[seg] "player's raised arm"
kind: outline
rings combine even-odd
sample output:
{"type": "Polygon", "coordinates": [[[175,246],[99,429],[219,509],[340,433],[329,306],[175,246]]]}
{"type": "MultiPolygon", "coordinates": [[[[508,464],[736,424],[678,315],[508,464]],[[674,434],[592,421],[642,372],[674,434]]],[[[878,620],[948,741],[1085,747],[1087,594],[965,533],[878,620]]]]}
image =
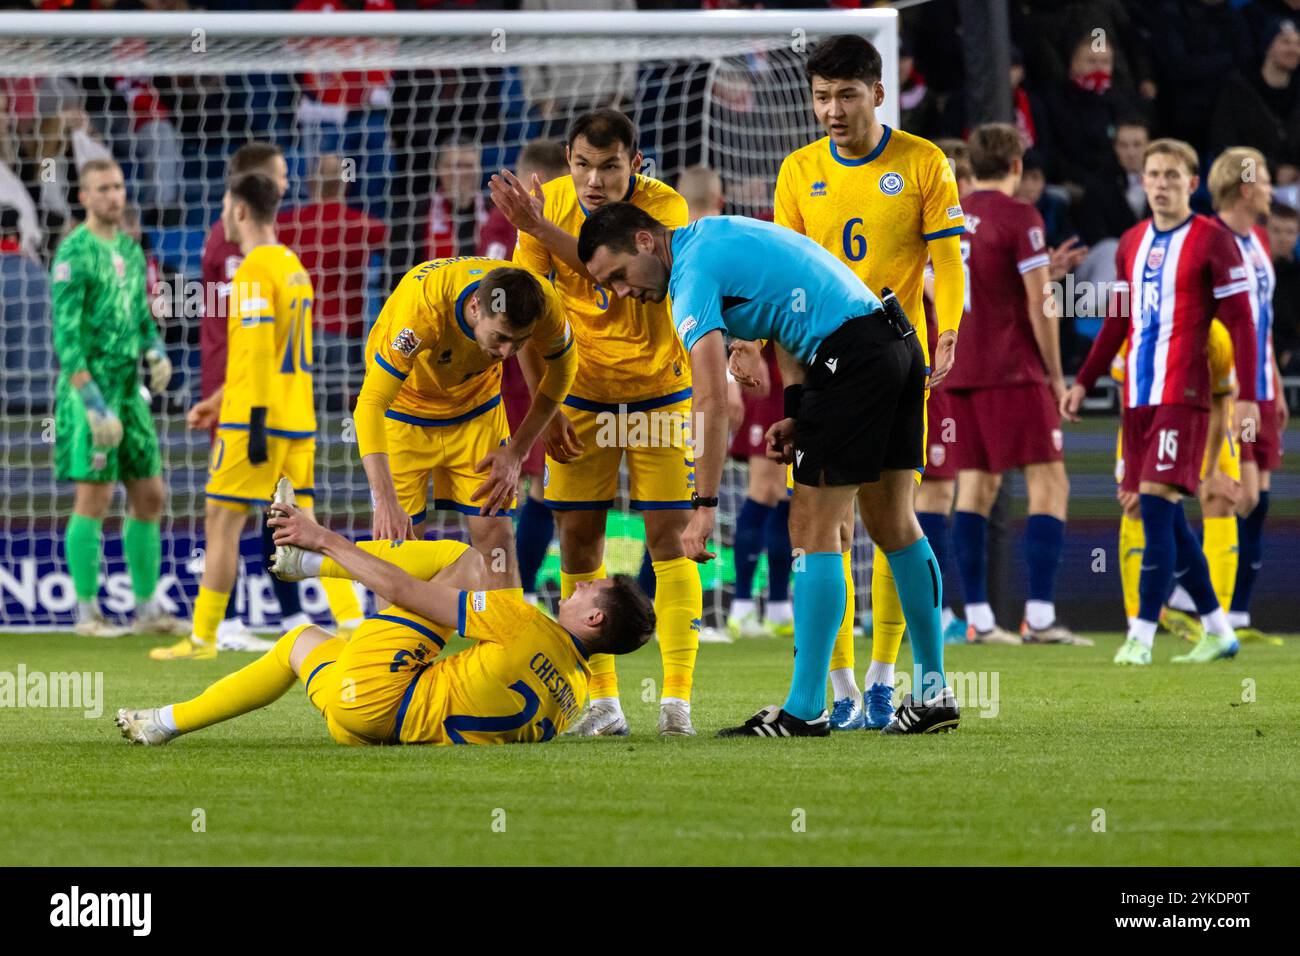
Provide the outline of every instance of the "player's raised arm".
{"type": "Polygon", "coordinates": [[[448,627],[457,627],[458,599],[461,592],[445,584],[415,577],[396,565],[363,551],[345,537],[321,526],[297,506],[276,504],[271,507],[271,517],[268,523],[274,530],[273,538],[277,546],[291,545],[324,555],[334,560],[354,579],[370,589],[387,603],[415,613],[435,623],[448,627]]]}
{"type": "Polygon", "coordinates": [[[549,268],[537,268],[546,254],[564,263],[580,275],[589,278],[589,274],[577,255],[577,238],[548,219],[545,214],[545,197],[540,177],[535,173],[532,178],[531,189],[506,169],[491,178],[489,188],[493,202],[519,233],[514,261],[538,275],[545,275],[549,268]]]}

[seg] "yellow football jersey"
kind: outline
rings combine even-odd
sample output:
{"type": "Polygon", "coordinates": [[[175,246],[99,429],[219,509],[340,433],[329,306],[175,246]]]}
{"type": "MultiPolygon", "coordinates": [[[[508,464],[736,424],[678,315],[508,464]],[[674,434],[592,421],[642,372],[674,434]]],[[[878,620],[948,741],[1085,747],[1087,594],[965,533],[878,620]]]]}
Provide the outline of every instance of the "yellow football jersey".
{"type": "MultiPolygon", "coordinates": [[[[571,392],[575,397],[610,403],[656,398],[683,390],[691,385],[689,361],[673,326],[669,301],[643,304],[632,299],[621,299],[551,255],[537,239],[520,232],[513,262],[539,276],[551,276],[573,321],[580,364],[571,392]]],[[[685,227],[688,217],[686,201],[670,187],[646,176],[636,175],[625,198],[671,228],[685,227]]],[[[588,213],[579,200],[571,176],[562,176],[543,185],[546,218],[576,237],[588,213]]]]}
{"type": "MultiPolygon", "coordinates": [[[[882,140],[869,156],[857,158],[842,157],[828,136],[789,154],[782,163],[775,190],[774,221],[813,239],[848,265],[875,294],[891,288],[914,325],[923,323],[923,276],[928,257],[927,241],[965,232],[965,222],[952,169],[942,151],[928,140],[885,126],[882,140]]],[[[928,358],[926,335],[917,336],[928,358]]]]}
{"type": "Polygon", "coordinates": [[[248,425],[251,407],[266,406],[269,434],[297,438],[314,436],[316,426],[311,369],[313,355],[312,288],[310,277],[294,252],[282,244],[258,246],[246,256],[235,273],[228,302],[228,347],[226,381],[219,421],[221,425],[248,425]]]}
{"type": "Polygon", "coordinates": [[[586,651],[575,637],[524,599],[518,590],[461,592],[457,632],[477,642],[472,647],[432,663],[419,682],[401,727],[401,742],[470,743],[542,742],[562,732],[580,715],[591,673],[586,651]]]}
{"type": "MultiPolygon", "coordinates": [[[[380,368],[403,382],[390,407],[390,415],[417,425],[464,415],[500,398],[501,364],[478,345],[463,315],[465,302],[488,272],[513,265],[509,262],[479,257],[458,257],[425,262],[407,273],[387,301],[371,331],[367,344],[367,376],[380,368]]],[[[532,337],[546,357],[554,358],[573,349],[573,334],[566,320],[561,300],[549,282],[541,282],[549,307],[537,324],[532,337]]]]}

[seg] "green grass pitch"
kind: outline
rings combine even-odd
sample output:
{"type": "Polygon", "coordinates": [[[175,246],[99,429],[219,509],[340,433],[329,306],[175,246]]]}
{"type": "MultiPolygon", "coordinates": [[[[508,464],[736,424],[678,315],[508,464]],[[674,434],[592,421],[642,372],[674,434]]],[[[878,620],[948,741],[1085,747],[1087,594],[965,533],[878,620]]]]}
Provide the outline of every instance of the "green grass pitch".
{"type": "MultiPolygon", "coordinates": [[[[543,746],[352,749],[334,745],[299,687],[269,708],[157,749],[128,747],[110,719],[117,707],[154,705],[184,699],[251,658],[230,653],[215,662],[169,664],[147,660],[145,638],[97,641],[65,635],[0,636],[0,672],[102,671],[105,712],[96,720],[69,709],[0,708],[0,865],[685,864],[916,864],[1199,865],[1294,864],[1300,844],[1293,817],[1300,786],[1300,708],[1295,695],[1300,638],[1279,647],[1247,646],[1236,660],[1198,667],[1167,663],[1181,648],[1171,636],[1158,637],[1153,667],[1138,672],[1109,664],[1119,637],[1102,634],[1096,647],[949,647],[948,671],[997,675],[997,715],[984,718],[968,703],[957,734],[895,739],[859,732],[821,740],[716,740],[713,731],[785,696],[790,646],[773,639],[702,648],[695,682],[697,738],[661,740],[654,733],[656,706],[642,699],[644,682],[660,679],[654,645],[620,662],[621,685],[634,734],[625,739],[557,740],[543,746]]],[[[858,643],[859,674],[869,657],[869,644],[858,643]]],[[[911,666],[906,645],[898,666],[911,666]]]]}

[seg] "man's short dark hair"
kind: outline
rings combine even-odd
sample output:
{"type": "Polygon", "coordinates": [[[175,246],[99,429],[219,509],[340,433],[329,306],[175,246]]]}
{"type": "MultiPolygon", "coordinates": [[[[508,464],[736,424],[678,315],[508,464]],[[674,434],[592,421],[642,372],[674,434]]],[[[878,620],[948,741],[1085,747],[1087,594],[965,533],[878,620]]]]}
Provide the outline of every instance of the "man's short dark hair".
{"type": "Polygon", "coordinates": [[[1270,204],[1269,211],[1269,216],[1275,218],[1288,221],[1300,221],[1300,211],[1293,207],[1279,202],[1275,201],[1270,204]]]}
{"type": "Polygon", "coordinates": [[[231,179],[246,173],[263,169],[276,159],[282,155],[282,150],[277,144],[267,142],[255,141],[244,144],[231,156],[228,166],[228,172],[231,179]]]}
{"type": "Polygon", "coordinates": [[[563,144],[556,141],[539,139],[531,141],[524,146],[520,153],[516,164],[518,168],[528,167],[540,172],[543,178],[561,176],[569,169],[563,144]]]}
{"type": "Polygon", "coordinates": [[[617,655],[633,652],[647,643],[655,631],[656,619],[653,603],[641,589],[634,578],[625,574],[618,574],[611,577],[612,586],[603,590],[598,599],[597,605],[605,613],[605,620],[602,630],[601,652],[617,655]]]}
{"type": "Polygon", "coordinates": [[[541,317],[546,308],[546,297],[539,281],[526,270],[510,267],[502,267],[490,271],[481,281],[475,293],[481,306],[489,312],[504,315],[507,325],[517,331],[529,328],[541,317]]]}
{"type": "Polygon", "coordinates": [[[615,252],[632,253],[636,252],[635,233],[644,230],[659,232],[667,227],[648,213],[629,202],[618,202],[601,206],[586,219],[580,230],[578,238],[578,257],[584,263],[588,263],[600,247],[607,247],[615,252]]]}
{"type": "Polygon", "coordinates": [[[232,200],[245,203],[256,221],[262,224],[274,222],[281,199],[281,195],[274,181],[262,172],[248,172],[233,178],[228,187],[232,200]]]}
{"type": "Polygon", "coordinates": [[[1014,160],[1022,158],[1025,152],[1024,144],[1017,129],[1009,123],[987,123],[974,128],[969,139],[969,160],[976,179],[985,181],[998,180],[1010,173],[1014,160]]]}
{"type": "Polygon", "coordinates": [[[579,136],[585,138],[590,145],[598,149],[605,149],[620,144],[627,152],[629,158],[635,157],[637,150],[638,133],[635,124],[621,111],[611,108],[599,108],[581,115],[573,122],[568,131],[567,144],[571,150],[579,136]]]}
{"type": "Polygon", "coordinates": [[[882,79],[882,65],[880,53],[870,41],[863,37],[855,35],[835,35],[827,38],[818,43],[809,55],[805,69],[809,81],[816,77],[828,80],[859,80],[871,85],[882,79]]]}

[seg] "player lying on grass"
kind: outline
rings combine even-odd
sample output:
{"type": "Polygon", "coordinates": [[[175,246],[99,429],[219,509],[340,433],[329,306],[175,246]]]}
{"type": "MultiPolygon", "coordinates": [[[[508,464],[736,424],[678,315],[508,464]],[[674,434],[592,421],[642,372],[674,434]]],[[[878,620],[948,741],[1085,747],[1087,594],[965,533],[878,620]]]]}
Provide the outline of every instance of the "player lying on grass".
{"type": "MultiPolygon", "coordinates": [[[[783,707],[766,707],[743,725],[722,731],[721,736],[826,736],[830,731],[825,699],[831,653],[846,605],[839,522],[856,498],[865,527],[891,564],[916,659],[913,694],[907,695],[884,733],[923,733],[956,729],[959,707],[945,682],[940,614],[942,586],[932,551],[913,511],[914,471],[922,465],[925,363],[913,329],[899,307],[886,308],[849,268],[812,240],[783,227],[741,217],[708,217],[684,228],[671,229],[631,203],[613,203],[593,212],[580,229],[578,254],[592,276],[620,297],[660,303],[670,296],[676,329],[690,357],[694,384],[696,487],[694,514],[681,538],[685,555],[701,563],[713,558],[706,541],[712,535],[727,444],[725,407],[727,352],[724,335],[749,341],[774,340],[786,393],[785,418],[768,429],[769,455],[795,465],[789,536],[798,558],[794,571],[795,660],[790,692],[783,707]]],[[[956,336],[936,355],[935,380],[948,373],[956,336]]]]}
{"type": "Polygon", "coordinates": [[[620,575],[578,584],[572,596],[560,602],[555,622],[524,600],[518,590],[479,591],[487,572],[481,555],[464,544],[450,541],[367,541],[357,545],[322,527],[292,503],[292,487],[283,480],[270,512],[277,550],[273,572],[288,580],[317,576],[361,581],[387,605],[344,640],[313,624],[288,631],[264,657],[214,683],[196,698],[157,709],[119,709],[115,720],[129,742],[157,746],[177,737],[271,704],[300,680],[336,742],[353,745],[545,742],[578,717],[591,675],[588,659],[592,653],[625,654],[644,646],[655,629],[653,605],[630,577],[620,575]],[[453,632],[476,641],[469,649],[435,661],[453,632]]]}

